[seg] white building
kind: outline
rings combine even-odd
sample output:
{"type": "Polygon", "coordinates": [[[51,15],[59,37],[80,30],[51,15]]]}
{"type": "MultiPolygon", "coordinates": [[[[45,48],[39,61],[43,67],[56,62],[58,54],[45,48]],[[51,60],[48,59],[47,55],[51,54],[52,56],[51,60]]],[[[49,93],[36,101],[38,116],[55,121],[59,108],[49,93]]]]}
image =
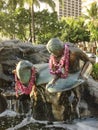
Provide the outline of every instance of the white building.
{"type": "Polygon", "coordinates": [[[64,0],[64,2],[62,6],[59,2],[58,0],[56,3],[56,9],[54,10],[56,10],[59,17],[60,18],[64,16],[66,17],[71,16],[69,17],[73,16],[71,17],[77,17],[81,15],[81,0],[64,0]]]}

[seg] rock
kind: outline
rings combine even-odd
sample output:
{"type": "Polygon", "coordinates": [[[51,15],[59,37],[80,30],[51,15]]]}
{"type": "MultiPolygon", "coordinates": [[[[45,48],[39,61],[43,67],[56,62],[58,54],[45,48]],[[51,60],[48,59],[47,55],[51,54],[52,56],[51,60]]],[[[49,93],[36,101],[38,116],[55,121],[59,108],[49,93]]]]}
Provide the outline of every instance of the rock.
{"type": "Polygon", "coordinates": [[[5,97],[1,94],[0,95],[0,113],[1,113],[7,109],[7,101],[5,97]]]}
{"type": "Polygon", "coordinates": [[[88,90],[89,88],[90,95],[94,96],[95,97],[97,98],[95,100],[97,104],[98,102],[98,82],[96,81],[92,78],[88,78],[87,83],[89,87],[88,90]]]}

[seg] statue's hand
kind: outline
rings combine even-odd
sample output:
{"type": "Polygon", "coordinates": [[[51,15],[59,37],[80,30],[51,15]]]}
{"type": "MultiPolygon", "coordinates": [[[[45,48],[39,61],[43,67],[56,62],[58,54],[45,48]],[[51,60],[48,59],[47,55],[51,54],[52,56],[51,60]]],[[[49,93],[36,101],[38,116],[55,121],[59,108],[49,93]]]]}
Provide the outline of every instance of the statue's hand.
{"type": "Polygon", "coordinates": [[[51,84],[55,84],[55,79],[53,79],[48,83],[51,84]]]}
{"type": "Polygon", "coordinates": [[[92,71],[93,67],[92,63],[88,62],[84,65],[84,66],[80,74],[81,77],[85,80],[87,80],[89,77],[92,71]]]}
{"type": "Polygon", "coordinates": [[[81,72],[78,77],[78,79],[82,79],[83,78],[81,72]]]}
{"type": "Polygon", "coordinates": [[[57,81],[59,77],[58,76],[54,76],[54,78],[48,83],[50,87],[51,85],[53,87],[56,82],[57,81]]]}

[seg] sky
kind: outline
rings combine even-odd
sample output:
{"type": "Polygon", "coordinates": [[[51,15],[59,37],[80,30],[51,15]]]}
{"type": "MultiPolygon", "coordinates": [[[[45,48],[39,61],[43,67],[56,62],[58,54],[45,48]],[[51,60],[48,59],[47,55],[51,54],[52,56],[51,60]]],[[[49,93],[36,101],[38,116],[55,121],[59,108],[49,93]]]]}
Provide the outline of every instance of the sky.
{"type": "Polygon", "coordinates": [[[38,11],[42,11],[44,9],[48,9],[51,13],[51,7],[50,9],[49,5],[42,3],[40,5],[40,9],[39,7],[35,7],[35,10],[38,11]]]}
{"type": "MultiPolygon", "coordinates": [[[[81,0],[85,2],[82,3],[82,13],[85,13],[86,11],[87,6],[89,9],[90,4],[95,1],[98,2],[98,0],[81,0]]],[[[42,11],[43,9],[47,9],[51,12],[52,12],[50,7],[48,7],[50,6],[43,3],[41,3],[40,8],[38,7],[34,7],[35,9],[33,10],[38,11],[42,11]]],[[[27,8],[27,5],[26,6],[27,8]]]]}

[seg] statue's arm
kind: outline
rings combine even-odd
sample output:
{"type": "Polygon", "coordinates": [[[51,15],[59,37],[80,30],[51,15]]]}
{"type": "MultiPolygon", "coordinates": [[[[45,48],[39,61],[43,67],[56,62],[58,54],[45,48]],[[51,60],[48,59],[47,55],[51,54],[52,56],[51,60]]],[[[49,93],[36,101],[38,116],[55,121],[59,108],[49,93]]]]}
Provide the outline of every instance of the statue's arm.
{"type": "Polygon", "coordinates": [[[77,54],[78,54],[80,61],[81,59],[84,63],[84,64],[81,70],[80,76],[82,76],[83,78],[87,78],[85,77],[84,77],[84,73],[86,73],[87,69],[90,68],[89,70],[89,74],[88,77],[90,74],[92,69],[92,65],[90,64],[92,64],[96,61],[91,60],[85,53],[80,50],[77,54]],[[91,65],[91,69],[90,67],[91,65]]]}
{"type": "Polygon", "coordinates": [[[87,56],[86,53],[85,53],[81,50],[79,50],[77,54],[78,55],[80,60],[82,60],[86,65],[87,62],[91,62],[93,65],[95,62],[95,61],[87,56]]]}

